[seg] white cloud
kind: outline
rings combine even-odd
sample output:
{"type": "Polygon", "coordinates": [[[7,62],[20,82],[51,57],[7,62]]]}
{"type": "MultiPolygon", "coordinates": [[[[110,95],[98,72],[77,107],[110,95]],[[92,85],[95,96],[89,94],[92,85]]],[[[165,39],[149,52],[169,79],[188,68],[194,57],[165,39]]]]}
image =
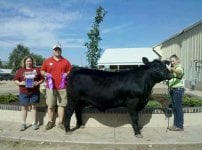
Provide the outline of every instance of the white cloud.
{"type": "Polygon", "coordinates": [[[21,13],[28,17],[35,17],[35,12],[34,12],[31,10],[25,7],[23,7],[18,10],[19,12],[20,13],[21,13]]]}
{"type": "Polygon", "coordinates": [[[103,34],[114,33],[121,31],[125,31],[128,27],[129,29],[130,24],[123,24],[115,26],[108,28],[104,28],[102,31],[103,34]]]}
{"type": "MultiPolygon", "coordinates": [[[[81,18],[81,14],[77,11],[69,12],[65,12],[58,10],[47,9],[46,6],[33,9],[28,6],[24,6],[22,7],[16,8],[16,3],[10,4],[12,3],[8,3],[6,9],[13,9],[14,13],[11,12],[10,15],[0,18],[0,26],[1,28],[0,33],[0,37],[1,41],[0,44],[5,47],[13,46],[12,44],[20,43],[24,43],[27,46],[35,47],[36,45],[40,47],[47,47],[51,44],[57,41],[63,41],[72,47],[79,47],[79,45],[81,45],[82,39],[71,39],[73,38],[68,39],[70,37],[66,37],[67,39],[60,39],[60,36],[58,32],[59,32],[63,29],[68,27],[68,25],[81,18]]],[[[5,2],[4,5],[5,7],[5,2]]]]}
{"type": "Polygon", "coordinates": [[[50,0],[44,1],[28,1],[22,0],[16,1],[8,0],[6,1],[0,0],[0,43],[1,47],[0,52],[0,59],[7,60],[10,53],[15,48],[17,44],[22,44],[25,46],[30,48],[31,52],[42,55],[42,56],[46,57],[51,54],[48,50],[52,48],[52,45],[59,41],[64,49],[77,50],[76,56],[74,51],[65,51],[64,50],[63,54],[69,56],[69,53],[71,52],[72,59],[75,63],[78,58],[79,52],[85,48],[84,44],[86,40],[84,38],[86,34],[85,27],[87,19],[86,15],[91,16],[86,9],[87,4],[94,5],[94,1],[89,0],[77,1],[48,1],[50,0]]]}

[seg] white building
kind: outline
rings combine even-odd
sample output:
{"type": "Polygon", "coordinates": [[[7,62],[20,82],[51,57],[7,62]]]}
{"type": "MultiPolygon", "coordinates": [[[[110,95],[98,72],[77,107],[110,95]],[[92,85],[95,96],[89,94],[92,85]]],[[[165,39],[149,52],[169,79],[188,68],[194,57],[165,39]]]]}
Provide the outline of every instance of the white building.
{"type": "Polygon", "coordinates": [[[142,61],[142,57],[146,57],[151,61],[155,59],[158,59],[159,57],[151,48],[145,47],[147,48],[115,48],[105,49],[105,50],[101,57],[98,61],[98,67],[99,69],[110,70],[122,70],[131,69],[143,64],[142,61]]]}
{"type": "Polygon", "coordinates": [[[184,73],[185,87],[200,90],[202,90],[202,20],[199,21],[190,26],[186,28],[164,41],[159,44],[153,48],[155,52],[159,54],[160,55],[162,59],[166,59],[170,57],[172,54],[176,54],[180,59],[181,63],[184,68],[184,73]]]}
{"type": "Polygon", "coordinates": [[[11,74],[12,70],[13,69],[0,69],[0,74],[11,74]]]}

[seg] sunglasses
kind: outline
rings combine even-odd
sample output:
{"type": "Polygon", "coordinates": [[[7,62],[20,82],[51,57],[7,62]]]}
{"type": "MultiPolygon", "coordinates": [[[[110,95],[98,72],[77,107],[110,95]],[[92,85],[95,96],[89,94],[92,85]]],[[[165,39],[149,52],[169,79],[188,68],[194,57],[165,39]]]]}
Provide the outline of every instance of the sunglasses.
{"type": "Polygon", "coordinates": [[[54,51],[61,51],[61,48],[55,48],[54,51]]]}

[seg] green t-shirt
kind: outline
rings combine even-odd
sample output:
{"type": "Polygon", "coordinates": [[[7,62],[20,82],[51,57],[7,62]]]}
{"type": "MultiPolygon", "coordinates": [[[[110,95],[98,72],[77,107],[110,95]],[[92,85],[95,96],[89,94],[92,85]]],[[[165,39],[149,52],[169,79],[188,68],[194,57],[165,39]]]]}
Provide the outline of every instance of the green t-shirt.
{"type": "Polygon", "coordinates": [[[180,70],[181,70],[181,73],[179,74],[177,74],[173,72],[174,77],[170,80],[169,79],[169,84],[170,88],[184,87],[182,86],[184,86],[183,83],[182,77],[184,73],[183,67],[179,64],[178,63],[175,67],[175,69],[180,70]]]}

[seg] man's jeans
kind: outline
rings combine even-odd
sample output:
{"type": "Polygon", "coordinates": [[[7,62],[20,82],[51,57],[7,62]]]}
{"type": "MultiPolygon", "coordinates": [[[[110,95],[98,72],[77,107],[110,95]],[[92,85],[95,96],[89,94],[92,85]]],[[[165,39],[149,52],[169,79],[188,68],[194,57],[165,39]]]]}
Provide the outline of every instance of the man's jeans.
{"type": "Polygon", "coordinates": [[[175,126],[179,128],[183,128],[184,118],[184,116],[182,107],[182,103],[184,92],[184,88],[174,88],[170,90],[171,99],[172,103],[172,108],[174,116],[174,126],[175,126]]]}

